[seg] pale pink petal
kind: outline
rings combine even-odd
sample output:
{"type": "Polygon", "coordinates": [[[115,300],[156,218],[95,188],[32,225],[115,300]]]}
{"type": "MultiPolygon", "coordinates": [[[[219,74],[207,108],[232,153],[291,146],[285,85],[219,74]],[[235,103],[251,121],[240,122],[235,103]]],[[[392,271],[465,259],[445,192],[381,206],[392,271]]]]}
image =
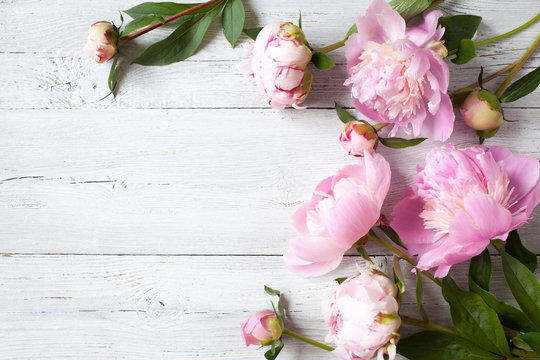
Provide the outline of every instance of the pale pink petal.
{"type": "Polygon", "coordinates": [[[448,95],[442,94],[440,101],[439,111],[434,115],[428,113],[423,125],[423,133],[426,137],[444,142],[448,139],[453,131],[455,115],[454,115],[452,103],[448,95]]]}

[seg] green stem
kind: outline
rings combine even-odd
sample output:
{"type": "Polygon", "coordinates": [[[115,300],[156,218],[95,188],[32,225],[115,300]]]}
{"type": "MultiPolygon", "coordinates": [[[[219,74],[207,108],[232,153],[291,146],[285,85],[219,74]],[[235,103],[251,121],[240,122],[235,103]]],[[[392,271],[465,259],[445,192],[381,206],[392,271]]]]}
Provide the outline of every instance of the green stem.
{"type": "Polygon", "coordinates": [[[333,351],[334,349],[333,347],[329,346],[297,333],[290,330],[286,328],[283,329],[283,334],[284,334],[302,341],[328,351],[333,351]]]}
{"type": "Polygon", "coordinates": [[[523,56],[512,70],[507,76],[503,82],[499,87],[495,93],[496,97],[500,97],[504,91],[510,84],[514,78],[519,72],[523,66],[532,55],[537,49],[540,45],[540,34],[535,41],[523,56]]]}
{"type": "Polygon", "coordinates": [[[401,317],[402,322],[419,327],[427,329],[445,333],[453,336],[462,337],[458,332],[454,330],[435,323],[430,322],[426,322],[421,319],[419,319],[400,314],[400,319],[401,317]]]}
{"type": "MultiPolygon", "coordinates": [[[[540,17],[540,13],[533,18],[527,22],[520,26],[510,31],[492,38],[491,38],[477,42],[474,43],[476,47],[488,44],[496,41],[501,40],[517,33],[525,29],[535,23],[540,17]]],[[[449,52],[448,51],[448,56],[457,53],[458,49],[455,49],[449,52]]]]}
{"type": "MultiPolygon", "coordinates": [[[[488,82],[505,73],[510,70],[515,66],[517,65],[518,61],[516,61],[511,64],[492,74],[482,79],[484,84],[488,82]]],[[[462,90],[470,88],[475,88],[479,86],[479,82],[476,82],[469,85],[455,91],[450,94],[452,96],[456,94],[462,90]]]]}
{"type": "MultiPolygon", "coordinates": [[[[412,259],[402,252],[402,251],[390,244],[380,238],[371,230],[370,230],[369,234],[370,238],[400,257],[416,268],[418,264],[412,259]]],[[[440,286],[442,285],[441,281],[437,279],[430,273],[426,271],[422,271],[420,272],[430,279],[435,283],[440,286]]]]}
{"type": "Polygon", "coordinates": [[[337,49],[344,46],[345,44],[346,39],[340,41],[325,47],[319,50],[316,51],[326,53],[337,49]]]}

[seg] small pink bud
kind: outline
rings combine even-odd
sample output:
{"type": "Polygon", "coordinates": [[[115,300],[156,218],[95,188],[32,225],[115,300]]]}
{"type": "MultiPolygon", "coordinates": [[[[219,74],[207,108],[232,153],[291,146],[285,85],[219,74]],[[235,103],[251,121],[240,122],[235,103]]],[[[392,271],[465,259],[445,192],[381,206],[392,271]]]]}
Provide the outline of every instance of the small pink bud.
{"type": "Polygon", "coordinates": [[[339,139],[342,146],[347,152],[350,155],[359,157],[364,156],[365,152],[373,152],[376,148],[378,144],[378,137],[376,131],[371,125],[364,121],[350,121],[345,126],[340,135],[339,139]]]}
{"type": "Polygon", "coordinates": [[[84,48],[84,52],[91,58],[98,63],[104,63],[113,57],[117,51],[118,32],[115,26],[109,22],[101,21],[93,24],[90,28],[88,35],[88,40],[84,48]]]}
{"type": "Polygon", "coordinates": [[[281,337],[283,328],[281,320],[279,320],[274,312],[269,310],[264,310],[252,315],[247,321],[242,324],[242,333],[246,346],[253,345],[267,345],[277,340],[281,337]]]}
{"type": "Polygon", "coordinates": [[[447,57],[448,56],[448,52],[447,48],[443,45],[445,41],[437,41],[433,40],[428,43],[427,48],[437,53],[443,58],[447,57]]]}
{"type": "Polygon", "coordinates": [[[495,95],[485,90],[471,92],[465,100],[460,110],[466,124],[473,129],[481,131],[489,131],[498,129],[501,125],[503,120],[503,113],[498,100],[495,95]]]}

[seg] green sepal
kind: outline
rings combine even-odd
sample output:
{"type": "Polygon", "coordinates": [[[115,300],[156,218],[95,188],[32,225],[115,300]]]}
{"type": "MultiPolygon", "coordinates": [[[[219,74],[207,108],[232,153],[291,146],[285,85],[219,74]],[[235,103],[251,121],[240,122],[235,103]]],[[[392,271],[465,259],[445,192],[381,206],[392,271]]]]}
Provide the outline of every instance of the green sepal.
{"type": "Polygon", "coordinates": [[[425,138],[406,139],[402,138],[396,137],[391,137],[385,138],[379,137],[380,142],[384,145],[391,148],[398,149],[415,146],[421,143],[427,139],[425,138]]]}
{"type": "Polygon", "coordinates": [[[249,37],[253,40],[257,40],[256,39],[259,33],[263,28],[264,27],[255,27],[251,28],[244,28],[243,32],[249,37]]]}
{"type": "Polygon", "coordinates": [[[463,88],[453,92],[451,96],[452,103],[454,108],[456,109],[461,108],[461,107],[469,94],[476,90],[473,88],[463,88]]]}
{"type": "Polygon", "coordinates": [[[498,98],[492,93],[486,90],[480,90],[478,93],[478,98],[486,101],[491,109],[494,110],[501,110],[500,102],[498,98]]]}
{"type": "Polygon", "coordinates": [[[357,121],[357,119],[352,115],[335,102],[335,108],[338,116],[341,121],[345,124],[351,121],[357,121]]]}
{"type": "Polygon", "coordinates": [[[335,66],[335,64],[333,60],[326,54],[322,52],[314,52],[312,55],[311,61],[315,66],[318,70],[324,71],[328,70],[335,66]]]}

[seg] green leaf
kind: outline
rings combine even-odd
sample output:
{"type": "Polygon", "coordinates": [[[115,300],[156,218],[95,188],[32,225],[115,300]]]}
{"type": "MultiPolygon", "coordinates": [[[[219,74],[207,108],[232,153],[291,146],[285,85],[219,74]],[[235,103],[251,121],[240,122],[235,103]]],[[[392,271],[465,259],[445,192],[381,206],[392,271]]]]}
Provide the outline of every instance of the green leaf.
{"type": "Polygon", "coordinates": [[[372,263],[372,261],[369,256],[364,247],[362,246],[356,248],[360,256],[365,260],[371,263],[372,263]]]}
{"type": "Polygon", "coordinates": [[[220,12],[223,7],[224,2],[219,2],[206,8],[207,12],[202,14],[191,16],[187,18],[180,24],[176,30],[163,40],[156,43],[147,48],[141,55],[134,60],[135,63],[147,66],[158,66],[165,65],[184,60],[194,54],[200,45],[209,27],[214,19],[220,12]]]}
{"type": "Polygon", "coordinates": [[[474,343],[458,337],[435,331],[424,331],[400,340],[397,345],[397,352],[401,355],[413,360],[502,360],[502,357],[489,352],[479,347],[474,343]]]}
{"type": "Polygon", "coordinates": [[[520,339],[526,343],[532,350],[538,354],[540,354],[540,332],[530,332],[516,336],[520,339]]]}
{"type": "Polygon", "coordinates": [[[346,279],[347,281],[347,277],[340,277],[333,280],[339,283],[337,284],[342,284],[346,279]]]}
{"type": "Polygon", "coordinates": [[[534,272],[537,267],[537,259],[536,255],[523,246],[521,241],[517,230],[513,230],[509,235],[506,241],[505,248],[506,252],[519,261],[525,265],[530,271],[534,272]]]}
{"type": "Polygon", "coordinates": [[[163,22],[164,20],[163,16],[157,15],[146,15],[136,18],[127,24],[121,34],[121,37],[124,37],[139,29],[147,26],[151,24],[159,22],[163,22]]]}
{"type": "Polygon", "coordinates": [[[379,229],[385,234],[387,238],[404,249],[408,250],[401,240],[399,236],[395,230],[392,227],[388,226],[379,226],[379,229]]]}
{"type": "Polygon", "coordinates": [[[311,61],[317,68],[318,69],[324,71],[328,70],[335,66],[335,64],[331,58],[329,56],[322,52],[314,52],[312,56],[311,61]]]}
{"type": "Polygon", "coordinates": [[[513,83],[505,90],[501,96],[500,101],[506,103],[515,101],[529,94],[535,90],[540,84],[540,67],[537,68],[519,79],[513,83]]]}
{"type": "Polygon", "coordinates": [[[275,343],[272,344],[272,348],[265,353],[264,355],[267,360],[272,360],[276,359],[279,354],[283,348],[284,347],[284,343],[280,341],[280,344],[277,346],[275,346],[275,343]]]}
{"type": "Polygon", "coordinates": [[[444,44],[448,51],[451,51],[458,48],[462,39],[472,39],[482,19],[480,16],[470,15],[457,15],[453,16],[440,17],[439,24],[446,29],[442,40],[444,40],[444,44]]]}
{"type": "Polygon", "coordinates": [[[405,292],[406,288],[406,286],[401,267],[400,268],[399,259],[397,256],[393,256],[393,269],[392,267],[393,274],[393,278],[394,282],[398,288],[399,289],[398,298],[398,303],[401,304],[401,294],[405,292]]]}
{"type": "Polygon", "coordinates": [[[108,80],[108,86],[113,97],[115,97],[116,96],[115,91],[117,83],[118,76],[117,65],[120,55],[116,54],[113,62],[111,66],[109,75],[108,80]]]}
{"type": "Polygon", "coordinates": [[[245,17],[245,12],[242,0],[228,0],[223,9],[222,18],[222,26],[224,35],[230,44],[234,47],[243,30],[245,17]]]}
{"type": "Polygon", "coordinates": [[[461,290],[449,276],[443,278],[442,292],[445,299],[449,303],[454,326],[464,337],[474,342],[486,350],[503,355],[510,355],[510,351],[503,328],[494,310],[487,306],[481,297],[477,294],[461,290]]]}
{"type": "Polygon", "coordinates": [[[345,39],[349,38],[349,36],[355,33],[358,33],[357,25],[355,24],[351,26],[346,34],[345,39]]]}
{"type": "Polygon", "coordinates": [[[501,110],[501,108],[500,103],[497,97],[492,93],[486,90],[480,90],[478,93],[478,98],[486,101],[491,109],[496,110],[501,110]]]}
{"type": "Polygon", "coordinates": [[[264,288],[265,291],[268,295],[273,296],[281,296],[281,295],[280,291],[276,290],[273,289],[265,285],[264,288]]]}
{"type": "Polygon", "coordinates": [[[250,37],[251,39],[256,40],[257,37],[259,33],[262,29],[264,27],[255,27],[253,28],[245,28],[243,31],[246,35],[250,37]]]}
{"type": "Polygon", "coordinates": [[[335,106],[337,114],[340,120],[345,124],[351,121],[357,121],[357,119],[352,115],[348,112],[340,107],[336,102],[335,105],[335,106]]]}
{"type": "Polygon", "coordinates": [[[487,248],[481,253],[481,254],[471,259],[469,269],[469,277],[478,285],[485,290],[489,291],[490,281],[492,273],[491,257],[487,248]]]}
{"type": "Polygon", "coordinates": [[[505,279],[513,295],[520,307],[533,324],[540,324],[540,285],[534,274],[524,265],[519,261],[506,252],[504,251],[502,255],[503,271],[505,279]]]}
{"type": "Polygon", "coordinates": [[[423,284],[422,275],[419,269],[417,267],[416,270],[416,288],[415,292],[418,311],[424,322],[428,323],[429,319],[425,310],[423,306],[422,300],[423,292],[423,284]]]}
{"type": "Polygon", "coordinates": [[[379,137],[380,142],[384,145],[391,148],[397,149],[415,146],[423,142],[426,138],[404,139],[405,138],[393,137],[385,138],[379,137]]]}
{"type": "Polygon", "coordinates": [[[481,68],[480,72],[478,76],[478,85],[481,89],[485,89],[483,87],[483,75],[484,71],[482,65],[481,68]]]}
{"type": "Polygon", "coordinates": [[[481,287],[469,276],[469,289],[480,296],[488,306],[492,308],[497,314],[502,324],[507,327],[514,330],[525,332],[538,330],[538,327],[531,323],[527,317],[523,312],[508,304],[499,300],[492,294],[481,287]]]}
{"type": "Polygon", "coordinates": [[[476,47],[474,43],[471,39],[462,39],[459,45],[457,54],[455,58],[451,59],[452,62],[457,65],[462,65],[468,63],[469,61],[477,56],[475,52],[476,47]]]}
{"type": "Polygon", "coordinates": [[[195,6],[200,5],[200,3],[182,4],[170,2],[145,2],[129,9],[123,11],[134,19],[144,16],[155,15],[164,17],[168,17],[184,11],[189,9],[195,6]]]}
{"type": "Polygon", "coordinates": [[[424,11],[429,8],[433,0],[391,0],[390,3],[391,7],[399,13],[405,20],[409,20],[415,16],[420,14],[424,11]]]}
{"type": "Polygon", "coordinates": [[[299,11],[298,27],[301,29],[302,29],[302,14],[300,10],[299,11]]]}

